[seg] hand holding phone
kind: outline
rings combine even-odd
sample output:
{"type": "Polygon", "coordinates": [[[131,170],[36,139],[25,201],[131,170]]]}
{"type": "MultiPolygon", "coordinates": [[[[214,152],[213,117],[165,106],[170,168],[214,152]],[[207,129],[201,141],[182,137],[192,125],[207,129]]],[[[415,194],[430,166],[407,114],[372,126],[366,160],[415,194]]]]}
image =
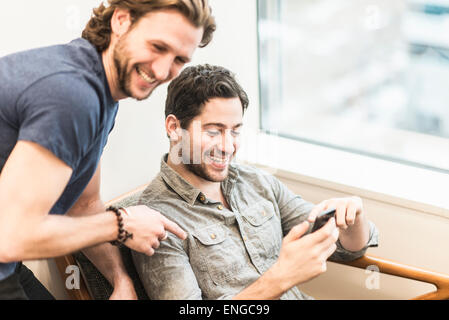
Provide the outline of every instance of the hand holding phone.
{"type": "Polygon", "coordinates": [[[315,232],[316,231],[325,225],[331,218],[335,217],[336,209],[332,209],[334,208],[321,212],[316,218],[311,232],[315,232]]]}

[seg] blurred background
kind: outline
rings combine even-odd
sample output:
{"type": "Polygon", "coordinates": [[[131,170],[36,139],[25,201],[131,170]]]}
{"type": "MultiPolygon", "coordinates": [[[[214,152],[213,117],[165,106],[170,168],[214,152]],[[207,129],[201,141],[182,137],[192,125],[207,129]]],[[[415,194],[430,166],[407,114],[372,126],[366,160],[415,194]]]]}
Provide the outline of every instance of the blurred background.
{"type": "Polygon", "coordinates": [[[261,100],[261,126],[263,130],[296,139],[449,173],[449,1],[441,0],[259,0],[258,5],[261,100]]]}

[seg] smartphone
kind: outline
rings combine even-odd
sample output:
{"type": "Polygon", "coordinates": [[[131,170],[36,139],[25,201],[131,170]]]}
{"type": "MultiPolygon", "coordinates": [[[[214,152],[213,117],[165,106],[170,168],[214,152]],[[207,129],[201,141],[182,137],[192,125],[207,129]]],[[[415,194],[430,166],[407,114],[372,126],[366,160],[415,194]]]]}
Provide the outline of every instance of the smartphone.
{"type": "Polygon", "coordinates": [[[317,216],[311,232],[315,232],[316,231],[325,225],[328,221],[330,219],[335,216],[336,210],[337,209],[329,209],[327,210],[322,212],[317,216]]]}

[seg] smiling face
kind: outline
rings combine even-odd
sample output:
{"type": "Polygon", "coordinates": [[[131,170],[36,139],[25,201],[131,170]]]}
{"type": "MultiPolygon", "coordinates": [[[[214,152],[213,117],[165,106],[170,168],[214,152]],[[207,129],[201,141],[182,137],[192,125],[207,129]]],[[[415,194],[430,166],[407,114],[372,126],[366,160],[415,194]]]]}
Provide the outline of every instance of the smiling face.
{"type": "Polygon", "coordinates": [[[240,99],[236,98],[213,98],[206,102],[200,115],[194,118],[185,132],[182,142],[184,150],[189,150],[189,159],[182,159],[186,169],[205,180],[213,182],[222,182],[228,175],[229,165],[239,148],[240,144],[240,133],[242,126],[243,111],[240,99]],[[195,159],[195,152],[200,152],[200,163],[192,163],[191,159],[195,159]]]}
{"type": "Polygon", "coordinates": [[[130,97],[140,100],[147,99],[156,87],[176,77],[184,65],[190,61],[195,50],[200,44],[203,34],[203,28],[197,28],[185,17],[176,10],[161,10],[151,12],[141,18],[124,34],[117,40],[113,53],[114,66],[117,72],[116,77],[117,88],[116,97],[130,97]]]}

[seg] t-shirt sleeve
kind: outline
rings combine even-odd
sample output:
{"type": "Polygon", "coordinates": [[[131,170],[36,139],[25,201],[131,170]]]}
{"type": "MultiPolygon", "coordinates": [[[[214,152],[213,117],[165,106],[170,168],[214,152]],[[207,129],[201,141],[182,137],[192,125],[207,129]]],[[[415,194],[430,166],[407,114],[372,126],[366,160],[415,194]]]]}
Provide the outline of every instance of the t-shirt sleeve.
{"type": "Polygon", "coordinates": [[[25,90],[17,102],[16,106],[20,121],[18,140],[24,140],[37,143],[47,149],[73,169],[77,167],[81,160],[88,151],[94,140],[98,130],[99,118],[99,99],[94,89],[89,86],[88,82],[83,80],[81,76],[75,73],[54,74],[40,80],[25,90]]]}

